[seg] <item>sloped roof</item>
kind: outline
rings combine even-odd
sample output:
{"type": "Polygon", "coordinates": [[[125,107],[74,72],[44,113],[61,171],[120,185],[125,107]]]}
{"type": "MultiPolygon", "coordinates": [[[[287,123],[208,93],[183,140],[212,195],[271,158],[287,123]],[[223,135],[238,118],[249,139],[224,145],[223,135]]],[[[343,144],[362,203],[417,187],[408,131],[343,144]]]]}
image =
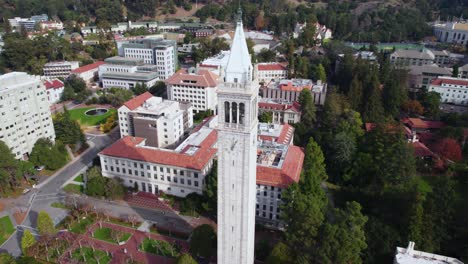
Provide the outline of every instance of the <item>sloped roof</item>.
{"type": "Polygon", "coordinates": [[[419,118],[407,118],[402,121],[411,128],[414,129],[439,129],[444,127],[447,125],[443,122],[439,121],[431,121],[423,120],[419,118]]]}
{"type": "Polygon", "coordinates": [[[447,78],[442,77],[432,80],[431,85],[439,85],[439,86],[443,84],[459,85],[468,86],[468,79],[452,78],[447,78]]]}
{"type": "Polygon", "coordinates": [[[427,146],[420,142],[415,142],[411,143],[414,149],[414,155],[417,157],[423,157],[434,156],[434,154],[432,151],[427,148],[427,146]]]}
{"type": "Polygon", "coordinates": [[[45,80],[44,83],[46,90],[53,89],[58,89],[64,87],[64,83],[61,81],[57,79],[53,79],[55,80],[45,80]]]}
{"type": "Polygon", "coordinates": [[[238,22],[236,28],[234,38],[232,43],[230,55],[226,69],[226,76],[230,73],[247,73],[251,71],[249,70],[252,66],[249,52],[248,51],[247,43],[245,37],[242,22],[238,22]]]}
{"type": "Polygon", "coordinates": [[[258,64],[258,71],[283,71],[287,70],[287,67],[279,63],[269,63],[267,64],[258,64]]]}
{"type": "Polygon", "coordinates": [[[147,92],[146,92],[142,94],[124,103],[124,104],[129,110],[133,110],[140,106],[147,100],[153,96],[151,93],[147,92]]]}
{"type": "Polygon", "coordinates": [[[92,70],[96,69],[97,70],[100,65],[105,64],[105,62],[103,61],[97,61],[97,62],[80,67],[75,69],[70,72],[73,73],[77,74],[86,72],[92,70]]]}
{"type": "Polygon", "coordinates": [[[207,70],[199,70],[197,74],[192,74],[188,73],[186,69],[181,69],[173,75],[168,79],[167,78],[166,83],[174,85],[186,84],[188,85],[202,87],[216,87],[218,83],[218,79],[219,77],[215,74],[207,70]]]}

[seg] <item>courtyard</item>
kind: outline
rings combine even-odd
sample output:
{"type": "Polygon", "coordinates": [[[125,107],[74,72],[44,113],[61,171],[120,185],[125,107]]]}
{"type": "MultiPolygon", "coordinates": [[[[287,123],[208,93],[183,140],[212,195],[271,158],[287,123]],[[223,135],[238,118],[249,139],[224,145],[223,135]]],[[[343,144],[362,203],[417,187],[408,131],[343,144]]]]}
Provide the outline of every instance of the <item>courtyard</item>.
{"type": "Polygon", "coordinates": [[[70,115],[72,119],[77,121],[83,126],[96,126],[105,123],[108,118],[116,113],[116,109],[105,106],[90,106],[92,107],[76,108],[69,111],[70,115]]]}

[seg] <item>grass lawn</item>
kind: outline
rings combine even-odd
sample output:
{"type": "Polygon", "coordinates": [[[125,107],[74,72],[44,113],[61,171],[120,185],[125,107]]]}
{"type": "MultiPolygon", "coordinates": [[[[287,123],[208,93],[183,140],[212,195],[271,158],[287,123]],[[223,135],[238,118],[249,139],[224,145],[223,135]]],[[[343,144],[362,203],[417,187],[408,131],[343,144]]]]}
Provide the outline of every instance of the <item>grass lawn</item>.
{"type": "Polygon", "coordinates": [[[71,193],[80,194],[84,192],[83,187],[83,186],[75,184],[68,184],[62,189],[65,191],[69,193],[71,193]]]}
{"type": "Polygon", "coordinates": [[[10,236],[15,230],[15,229],[8,215],[4,217],[0,218],[0,244],[3,244],[10,236]]]}
{"type": "Polygon", "coordinates": [[[121,219],[115,218],[109,218],[109,220],[108,222],[123,226],[130,227],[130,228],[136,228],[141,225],[141,222],[136,222],[134,227],[132,225],[132,223],[125,221],[121,219]]]}
{"type": "Polygon", "coordinates": [[[94,223],[94,219],[91,218],[91,217],[87,217],[89,218],[82,219],[81,218],[79,223],[77,222],[71,225],[70,226],[70,231],[74,233],[81,234],[85,233],[87,230],[88,226],[94,223]]]}
{"type": "Polygon", "coordinates": [[[156,240],[147,238],[145,238],[140,246],[140,250],[149,253],[162,256],[169,257],[178,257],[180,253],[180,248],[172,244],[165,241],[156,240]]]}
{"type": "Polygon", "coordinates": [[[93,237],[100,240],[106,241],[111,243],[118,244],[117,240],[113,234],[119,233],[120,234],[119,241],[122,242],[126,241],[130,238],[132,234],[123,232],[116,231],[106,227],[102,227],[104,228],[99,228],[94,231],[93,237]]]}
{"type": "Polygon", "coordinates": [[[189,238],[190,234],[185,234],[177,232],[170,232],[170,231],[158,228],[154,225],[150,227],[150,232],[161,235],[174,238],[183,240],[187,240],[189,238]]]}
{"type": "Polygon", "coordinates": [[[88,107],[86,108],[82,108],[69,110],[70,115],[72,120],[77,120],[81,125],[94,126],[99,125],[105,122],[107,118],[111,116],[112,114],[116,112],[116,110],[112,108],[106,113],[102,115],[96,116],[90,116],[85,114],[86,111],[97,108],[95,107],[88,107]]]}
{"type": "Polygon", "coordinates": [[[73,181],[77,182],[84,183],[83,175],[81,173],[80,175],[73,179],[73,181]]]}
{"type": "Polygon", "coordinates": [[[82,247],[84,248],[79,248],[75,250],[72,254],[72,259],[79,261],[81,263],[102,264],[106,264],[110,262],[111,258],[111,257],[107,256],[106,252],[97,249],[93,251],[93,249],[88,247],[82,247]]]}
{"type": "Polygon", "coordinates": [[[60,202],[52,202],[50,206],[55,208],[68,209],[66,205],[60,202]]]}

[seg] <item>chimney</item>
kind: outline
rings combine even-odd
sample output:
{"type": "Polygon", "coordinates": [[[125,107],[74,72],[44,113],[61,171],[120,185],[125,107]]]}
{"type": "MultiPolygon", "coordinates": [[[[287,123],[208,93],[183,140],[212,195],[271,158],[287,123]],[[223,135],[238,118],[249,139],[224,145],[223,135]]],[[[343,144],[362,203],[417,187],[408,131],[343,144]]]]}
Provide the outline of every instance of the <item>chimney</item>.
{"type": "Polygon", "coordinates": [[[415,243],[411,241],[410,241],[408,245],[408,247],[406,251],[407,256],[408,255],[412,255],[414,250],[415,243]]]}

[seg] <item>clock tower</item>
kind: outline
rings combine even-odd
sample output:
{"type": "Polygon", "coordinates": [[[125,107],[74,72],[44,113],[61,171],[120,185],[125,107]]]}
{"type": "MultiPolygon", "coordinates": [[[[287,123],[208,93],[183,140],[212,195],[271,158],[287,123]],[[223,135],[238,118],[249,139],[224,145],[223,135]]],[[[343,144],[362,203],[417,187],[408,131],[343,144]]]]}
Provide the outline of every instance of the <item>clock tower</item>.
{"type": "Polygon", "coordinates": [[[218,102],[218,170],[218,221],[217,262],[221,264],[252,264],[254,260],[255,210],[256,198],[256,158],[257,140],[258,90],[259,86],[253,75],[253,70],[242,25],[242,13],[240,9],[236,29],[227,66],[224,72],[224,81],[220,85],[217,92],[218,102]]]}

